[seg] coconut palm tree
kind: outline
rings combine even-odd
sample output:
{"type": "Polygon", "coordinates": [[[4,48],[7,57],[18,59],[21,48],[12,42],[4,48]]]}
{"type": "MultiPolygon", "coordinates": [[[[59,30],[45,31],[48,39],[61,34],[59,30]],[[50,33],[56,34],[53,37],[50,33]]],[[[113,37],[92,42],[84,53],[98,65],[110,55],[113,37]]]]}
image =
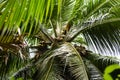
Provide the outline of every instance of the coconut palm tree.
{"type": "Polygon", "coordinates": [[[114,56],[119,56],[119,52],[120,48],[119,47],[120,41],[119,37],[120,15],[120,0],[0,0],[0,61],[0,76],[1,80],[13,79],[34,80],[103,80],[103,76],[106,66],[113,64],[119,64],[119,60],[114,56]],[[35,55],[31,59],[31,54],[35,55]],[[111,56],[113,57],[106,57],[111,56]]]}

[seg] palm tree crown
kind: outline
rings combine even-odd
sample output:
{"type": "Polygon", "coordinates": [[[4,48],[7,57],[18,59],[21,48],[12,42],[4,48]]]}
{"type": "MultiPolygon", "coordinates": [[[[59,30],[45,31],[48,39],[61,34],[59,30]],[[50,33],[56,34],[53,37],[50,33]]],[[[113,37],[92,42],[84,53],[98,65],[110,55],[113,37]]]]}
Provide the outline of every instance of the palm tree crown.
{"type": "Polygon", "coordinates": [[[119,60],[116,58],[112,58],[115,56],[119,56],[120,47],[119,49],[120,41],[119,27],[120,25],[120,0],[0,0],[0,61],[1,59],[0,66],[0,78],[4,80],[5,79],[7,80],[9,75],[9,79],[16,79],[20,78],[26,80],[30,79],[37,80],[95,80],[103,80],[103,76],[105,68],[109,65],[114,64],[119,64],[119,60]],[[30,54],[34,54],[35,55],[31,58],[30,54]],[[107,56],[113,56],[111,57],[105,57],[107,56]]]}

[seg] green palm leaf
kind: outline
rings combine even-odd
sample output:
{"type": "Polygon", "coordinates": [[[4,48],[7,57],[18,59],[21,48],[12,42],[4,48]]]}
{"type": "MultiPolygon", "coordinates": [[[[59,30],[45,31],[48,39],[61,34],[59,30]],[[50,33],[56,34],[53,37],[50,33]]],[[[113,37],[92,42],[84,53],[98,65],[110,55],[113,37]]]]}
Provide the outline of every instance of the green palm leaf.
{"type": "MultiPolygon", "coordinates": [[[[1,5],[0,14],[1,12],[0,19],[0,28],[2,35],[0,37],[0,41],[3,41],[2,43],[5,41],[1,40],[4,38],[4,35],[8,35],[8,37],[13,34],[19,33],[18,31],[17,31],[19,27],[20,31],[20,34],[22,31],[22,34],[26,33],[27,31],[30,36],[31,34],[31,32],[36,33],[36,29],[37,31],[38,29],[38,24],[41,24],[42,22],[46,22],[44,18],[45,17],[46,19],[46,17],[51,15],[54,7],[54,4],[57,3],[53,0],[41,0],[43,1],[39,0],[40,1],[36,0],[35,1],[27,0],[22,0],[18,1],[14,0],[13,2],[13,0],[9,0],[8,2],[7,0],[5,4],[5,1],[3,1],[0,3],[1,5]],[[48,2],[48,4],[52,3],[52,5],[46,5],[46,2],[48,2]],[[33,27],[34,29],[35,31],[33,31],[33,27]],[[47,12],[46,13],[46,14],[43,13],[47,12]],[[49,12],[50,14],[47,13],[49,12]],[[30,22],[30,26],[29,24],[30,22]],[[12,5],[13,4],[15,5],[12,5]]],[[[11,37],[11,39],[9,38],[7,42],[11,42],[9,41],[13,39],[11,37]]],[[[58,2],[60,2],[59,0],[58,2]]],[[[59,4],[58,6],[60,6],[59,4]]]]}
{"type": "Polygon", "coordinates": [[[37,79],[48,80],[50,79],[51,80],[51,78],[55,79],[60,76],[61,76],[61,79],[63,76],[63,80],[64,80],[65,77],[66,76],[61,74],[65,73],[66,69],[65,71],[66,68],[64,67],[68,66],[67,69],[69,71],[68,76],[72,75],[71,76],[73,80],[74,79],[79,80],[79,79],[88,80],[88,76],[86,71],[85,66],[82,60],[82,59],[79,54],[73,46],[69,43],[64,43],[66,44],[61,45],[59,48],[49,52],[46,52],[47,55],[43,56],[41,56],[41,59],[35,64],[39,67],[37,72],[35,74],[34,78],[37,80],[37,79]],[[61,65],[57,63],[60,63],[62,60],[62,64],[61,65]],[[63,66],[63,70],[59,67],[62,66],[63,66]],[[54,75],[52,74],[56,74],[57,75],[54,75]],[[65,61],[68,60],[67,62],[65,61]],[[50,76],[52,75],[52,77],[50,76]],[[57,57],[59,58],[56,58],[57,57]],[[72,58],[73,57],[75,58],[72,58]]]}
{"type": "Polygon", "coordinates": [[[92,64],[89,60],[85,59],[84,58],[85,65],[86,63],[86,68],[89,70],[87,71],[89,76],[89,80],[95,80],[93,79],[103,80],[103,75],[97,67],[92,64]]]}
{"type": "Polygon", "coordinates": [[[119,64],[120,63],[119,59],[115,58],[116,57],[103,56],[95,54],[91,54],[93,53],[89,54],[87,54],[89,55],[85,57],[92,62],[99,70],[103,73],[106,67],[113,64],[119,64]]]}
{"type": "Polygon", "coordinates": [[[88,75],[86,71],[87,71],[85,67],[85,65],[82,59],[82,58],[77,51],[73,46],[74,45],[72,45],[68,43],[67,43],[63,45],[65,47],[65,51],[68,51],[64,53],[66,53],[66,56],[63,57],[63,59],[65,62],[64,63],[66,64],[68,72],[67,74],[68,74],[73,78],[71,79],[80,80],[82,79],[83,80],[88,80],[88,75]]]}
{"type": "Polygon", "coordinates": [[[83,33],[87,43],[88,43],[88,45],[91,51],[92,50],[97,52],[95,53],[99,53],[107,55],[118,55],[119,53],[118,54],[119,50],[119,47],[118,46],[120,42],[119,41],[119,25],[120,17],[119,19],[120,15],[119,17],[120,4],[119,0],[115,1],[109,0],[103,0],[99,2],[95,2],[91,0],[90,0],[87,2],[92,4],[86,4],[87,9],[89,10],[86,14],[85,19],[84,17],[80,19],[78,24],[73,26],[74,27],[73,30],[70,31],[66,37],[65,40],[70,41],[71,41],[77,36],[81,33],[83,33]],[[97,5],[98,4],[100,5],[97,5]],[[90,8],[92,9],[89,9],[90,8]],[[98,44],[100,45],[97,45],[98,44]],[[107,51],[109,52],[106,52],[107,51]]]}
{"type": "Polygon", "coordinates": [[[23,60],[19,57],[15,55],[12,54],[14,53],[7,53],[3,52],[1,53],[0,54],[0,61],[1,59],[0,66],[0,79],[3,80],[4,78],[7,79],[15,72],[22,67],[27,63],[28,63],[26,59],[23,63],[23,60]]]}
{"type": "Polygon", "coordinates": [[[55,58],[55,54],[54,56],[53,51],[46,51],[48,52],[44,52],[46,53],[42,55],[41,58],[41,60],[40,58],[38,62],[37,60],[36,67],[37,67],[36,71],[33,76],[33,79],[38,80],[52,80],[56,79],[56,80],[60,79],[61,80],[65,80],[63,79],[62,78],[59,73],[59,69],[57,65],[59,64],[57,62],[56,64],[55,58]]]}

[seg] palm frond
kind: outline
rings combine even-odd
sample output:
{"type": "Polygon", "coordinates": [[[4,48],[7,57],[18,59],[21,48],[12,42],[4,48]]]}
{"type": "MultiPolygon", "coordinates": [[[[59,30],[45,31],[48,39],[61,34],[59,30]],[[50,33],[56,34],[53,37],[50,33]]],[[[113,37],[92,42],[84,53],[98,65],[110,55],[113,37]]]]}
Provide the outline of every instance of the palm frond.
{"type": "Polygon", "coordinates": [[[73,16],[72,13],[74,9],[75,5],[77,1],[78,0],[63,0],[62,2],[62,6],[60,7],[62,7],[61,11],[61,15],[62,19],[61,18],[62,22],[66,23],[64,22],[66,21],[70,21],[70,20],[72,17],[73,16]],[[69,14],[68,15],[68,13],[69,13],[69,14]]]}
{"type": "MultiPolygon", "coordinates": [[[[56,4],[56,1],[52,0],[41,0],[43,1],[39,0],[40,1],[36,0],[35,1],[25,0],[19,0],[21,1],[13,0],[15,1],[11,0],[6,0],[6,4],[5,1],[3,1],[0,3],[1,7],[0,12],[1,13],[0,18],[0,27],[1,33],[2,33],[0,37],[0,41],[2,41],[4,37],[6,40],[6,36],[5,38],[4,35],[7,35],[7,38],[11,35],[13,34],[17,34],[18,33],[17,29],[20,28],[20,32],[23,34],[25,34],[27,31],[30,36],[31,34],[31,32],[36,33],[36,31],[38,31],[39,26],[37,26],[43,22],[47,22],[45,20],[47,16],[48,16],[52,15],[53,7],[54,9],[54,4],[56,4]],[[46,5],[46,3],[47,1],[49,5],[46,5]],[[3,5],[4,7],[1,6],[3,5]],[[33,30],[34,27],[34,32],[33,30]],[[46,11],[46,15],[45,13],[46,11]],[[49,11],[49,15],[48,13],[49,11]],[[30,26],[29,24],[30,22],[30,26]]],[[[9,40],[12,40],[12,38],[7,39],[9,40]]],[[[59,0],[58,2],[60,2],[59,0]]],[[[59,4],[58,5],[59,7],[59,4]]]]}
{"type": "Polygon", "coordinates": [[[67,76],[71,76],[71,79],[78,79],[79,80],[79,79],[88,80],[88,76],[86,71],[85,66],[82,60],[82,58],[80,57],[79,53],[76,50],[70,43],[66,43],[60,46],[60,47],[54,50],[49,52],[46,52],[46,54],[42,54],[46,56],[41,56],[41,59],[39,59],[39,61],[36,64],[39,68],[38,68],[38,71],[36,73],[34,77],[37,80],[37,79],[42,79],[43,80],[45,79],[46,80],[46,79],[49,79],[52,78],[52,77],[50,77],[51,74],[55,74],[55,72],[57,72],[56,75],[53,75],[53,78],[56,78],[57,76],[56,75],[61,76],[63,78],[63,80],[65,79],[69,79],[65,76],[66,73],[68,73],[67,76]],[[60,66],[62,66],[63,69],[61,71],[60,66]],[[57,63],[59,63],[62,62],[62,64],[61,65],[57,63]],[[69,72],[65,72],[66,71],[66,68],[69,72]],[[58,57],[57,59],[56,57],[58,57]],[[66,62],[67,59],[67,62],[66,62]],[[73,58],[73,57],[75,57],[73,58]],[[66,67],[66,66],[68,66],[66,67]],[[47,55],[46,55],[47,54],[47,55]],[[59,59],[59,60],[58,60],[59,59]],[[59,69],[60,69],[60,70],[59,69]],[[57,70],[57,71],[56,71],[57,70]]]}
{"type": "Polygon", "coordinates": [[[58,6],[60,7],[57,7],[57,4],[55,6],[53,10],[53,14],[51,16],[50,21],[51,21],[50,25],[51,24],[51,22],[54,29],[55,34],[56,32],[55,36],[58,36],[62,34],[62,31],[64,28],[70,21],[72,17],[73,8],[74,8],[76,1],[77,0],[63,0],[59,3],[58,4],[62,4],[58,6]],[[58,10],[59,10],[59,15],[55,12],[58,10]]]}
{"type": "MultiPolygon", "coordinates": [[[[87,44],[88,42],[89,49],[90,49],[96,52],[97,53],[104,54],[102,55],[114,56],[118,56],[119,54],[119,47],[118,47],[120,43],[119,36],[119,29],[117,30],[114,26],[113,28],[114,24],[112,27],[112,24],[106,24],[108,25],[104,24],[105,25],[107,26],[103,29],[101,24],[101,28],[94,29],[87,31],[85,32],[87,33],[84,33],[87,44]]],[[[116,24],[118,23],[115,23],[115,25],[119,26],[119,22],[118,25],[116,24]]]]}
{"type": "Polygon", "coordinates": [[[89,76],[89,80],[95,80],[95,79],[99,80],[103,80],[103,75],[99,69],[88,60],[84,58],[83,59],[87,69],[89,70],[87,71],[89,76]]]}
{"type": "Polygon", "coordinates": [[[66,43],[62,45],[63,47],[62,46],[59,50],[58,48],[59,53],[62,53],[62,55],[60,55],[66,66],[65,67],[67,68],[64,68],[68,70],[67,74],[70,74],[68,75],[72,77],[72,79],[77,79],[75,80],[79,79],[77,80],[81,79],[86,80],[88,79],[88,76],[86,72],[85,66],[83,62],[81,57],[74,47],[70,44],[68,43],[66,43]],[[64,52],[64,56],[63,54],[64,52]]]}
{"type": "Polygon", "coordinates": [[[3,53],[0,53],[1,57],[0,58],[1,62],[0,63],[0,78],[2,79],[6,78],[7,79],[15,72],[22,67],[27,63],[28,63],[27,60],[25,60],[23,61],[19,56],[12,54],[14,53],[8,53],[7,51],[7,55],[5,52],[1,52],[3,53]]]}
{"type": "Polygon", "coordinates": [[[52,56],[53,52],[51,51],[49,51],[47,52],[40,57],[42,58],[38,59],[40,60],[35,63],[36,65],[36,70],[32,78],[36,80],[41,80],[39,79],[44,80],[48,80],[48,79],[52,80],[56,79],[54,80],[60,80],[58,79],[63,80],[64,80],[60,75],[58,65],[58,63],[56,63],[55,56],[52,56]]]}
{"type": "Polygon", "coordinates": [[[119,64],[120,63],[119,59],[118,59],[114,57],[103,56],[96,54],[91,53],[89,54],[84,58],[86,58],[92,62],[99,70],[103,73],[106,67],[113,64],[119,64]]]}
{"type": "Polygon", "coordinates": [[[13,73],[12,76],[11,75],[9,79],[13,79],[11,78],[18,79],[20,78],[25,79],[32,79],[32,77],[35,71],[35,65],[33,64],[26,64],[28,65],[24,65],[24,67],[23,67],[18,70],[16,71],[18,72],[13,73]]]}
{"type": "Polygon", "coordinates": [[[91,10],[89,13],[86,14],[90,17],[86,17],[81,19],[84,21],[79,20],[79,23],[78,24],[73,26],[74,27],[73,30],[70,31],[67,35],[65,39],[67,40],[65,41],[71,41],[77,36],[81,33],[83,33],[87,43],[88,43],[89,48],[94,51],[96,51],[96,53],[99,53],[107,55],[115,56],[119,55],[119,49],[118,45],[120,44],[119,35],[119,24],[120,20],[119,16],[120,8],[120,4],[119,0],[115,1],[109,0],[102,0],[99,2],[95,4],[94,3],[93,5],[94,1],[90,0],[91,4],[86,4],[86,5],[88,8],[88,10],[91,10]],[[96,8],[92,10],[92,8],[94,8],[95,5],[97,8],[96,10],[96,8]],[[101,5],[100,3],[101,1],[101,5]],[[89,9],[90,7],[91,9],[89,9]],[[91,15],[92,14],[94,15],[91,15]],[[98,44],[100,45],[97,45],[98,44]]]}

